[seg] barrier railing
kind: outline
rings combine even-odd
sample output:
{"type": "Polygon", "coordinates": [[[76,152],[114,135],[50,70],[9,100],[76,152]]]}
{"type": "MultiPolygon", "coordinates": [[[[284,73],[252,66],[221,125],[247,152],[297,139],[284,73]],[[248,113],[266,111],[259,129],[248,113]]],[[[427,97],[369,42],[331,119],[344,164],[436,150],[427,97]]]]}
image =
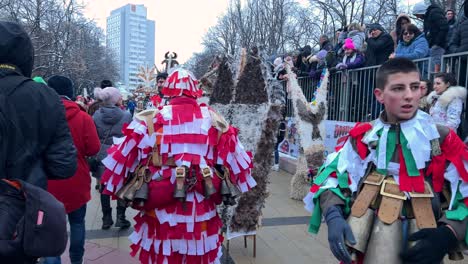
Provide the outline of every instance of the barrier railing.
{"type": "MultiPolygon", "coordinates": [[[[373,91],[376,86],[376,73],[379,66],[374,66],[344,71],[340,71],[330,74],[328,89],[328,119],[331,120],[355,122],[374,120],[382,109],[382,105],[376,101],[373,91]]],[[[442,71],[447,72],[454,72],[459,80],[459,85],[464,86],[468,83],[468,76],[467,71],[468,67],[468,52],[454,54],[444,55],[442,59],[442,71]]],[[[298,82],[304,93],[306,99],[310,102],[317,87],[318,80],[308,77],[299,77],[298,82]]],[[[422,79],[432,79],[433,73],[430,72],[431,58],[425,58],[414,60],[419,70],[422,79]]],[[[287,116],[293,116],[292,102],[288,97],[287,102],[287,116]]],[[[286,91],[286,82],[283,83],[286,91]]]]}

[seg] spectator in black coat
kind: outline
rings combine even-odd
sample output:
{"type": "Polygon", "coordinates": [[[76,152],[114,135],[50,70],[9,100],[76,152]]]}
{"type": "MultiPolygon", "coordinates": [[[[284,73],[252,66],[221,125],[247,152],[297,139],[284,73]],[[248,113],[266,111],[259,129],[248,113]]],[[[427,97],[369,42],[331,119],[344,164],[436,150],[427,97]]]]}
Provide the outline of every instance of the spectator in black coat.
{"type": "Polygon", "coordinates": [[[432,59],[431,67],[431,71],[435,72],[439,72],[440,70],[442,56],[445,52],[446,45],[447,39],[446,39],[449,28],[447,20],[441,7],[435,4],[428,5],[424,1],[416,3],[413,9],[413,14],[418,18],[424,20],[424,33],[427,40],[429,44],[430,50],[430,55],[432,59]]]}
{"type": "Polygon", "coordinates": [[[459,25],[456,28],[453,33],[453,35],[450,42],[449,48],[449,52],[452,53],[456,53],[461,52],[468,51],[468,19],[464,16],[460,21],[459,25]]]}
{"type": "Polygon", "coordinates": [[[7,98],[7,107],[16,113],[16,118],[9,121],[14,122],[14,127],[9,128],[8,140],[2,138],[3,145],[7,145],[8,153],[7,160],[0,169],[0,178],[17,178],[42,188],[46,189],[48,179],[65,179],[73,176],[77,168],[77,160],[76,151],[65,116],[65,109],[58,94],[52,89],[45,85],[31,80],[34,58],[34,52],[31,40],[24,29],[19,24],[8,22],[0,22],[0,83],[7,89],[6,85],[12,77],[18,78],[22,81],[7,98]],[[19,138],[14,135],[23,134],[19,138]]]}
{"type": "Polygon", "coordinates": [[[369,66],[379,65],[384,63],[394,51],[394,43],[392,38],[383,28],[380,24],[376,23],[377,24],[371,24],[367,26],[369,30],[368,38],[366,40],[367,44],[366,57],[366,65],[369,66]]]}
{"type": "Polygon", "coordinates": [[[449,44],[452,38],[452,37],[457,25],[456,15],[454,10],[450,9],[449,8],[446,12],[446,18],[448,23],[449,29],[448,34],[447,32],[446,43],[448,43],[449,44]]]}

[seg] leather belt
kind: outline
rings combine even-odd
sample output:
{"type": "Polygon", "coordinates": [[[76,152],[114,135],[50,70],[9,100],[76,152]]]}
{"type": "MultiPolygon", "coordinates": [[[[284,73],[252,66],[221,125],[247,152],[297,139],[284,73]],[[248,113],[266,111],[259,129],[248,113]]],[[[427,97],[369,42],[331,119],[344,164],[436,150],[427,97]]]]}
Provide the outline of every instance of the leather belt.
{"type": "Polygon", "coordinates": [[[385,176],[376,172],[374,172],[367,176],[366,180],[364,181],[364,185],[356,200],[355,200],[351,209],[351,215],[356,217],[360,217],[364,215],[371,204],[377,197],[381,185],[385,178],[385,176]]]}
{"type": "Polygon", "coordinates": [[[432,207],[431,198],[434,197],[431,187],[426,181],[425,184],[425,193],[418,193],[410,192],[409,194],[411,198],[411,203],[417,226],[419,229],[428,228],[436,228],[436,222],[432,207]]]}
{"type": "Polygon", "coordinates": [[[432,207],[431,199],[434,195],[431,187],[428,182],[425,182],[425,192],[421,193],[409,192],[408,195],[401,191],[398,184],[392,179],[385,180],[385,176],[376,172],[370,173],[364,181],[364,185],[353,204],[351,210],[351,215],[355,217],[362,217],[373,203],[378,200],[380,192],[381,199],[378,212],[378,216],[381,221],[387,224],[391,224],[399,218],[403,205],[404,201],[410,198],[412,209],[417,225],[419,229],[426,228],[436,228],[436,221],[432,207]]]}
{"type": "Polygon", "coordinates": [[[387,224],[391,224],[398,219],[403,205],[403,201],[407,199],[407,198],[404,192],[400,191],[399,186],[394,180],[385,180],[381,187],[380,193],[382,196],[382,200],[379,209],[378,216],[381,221],[387,224]]]}

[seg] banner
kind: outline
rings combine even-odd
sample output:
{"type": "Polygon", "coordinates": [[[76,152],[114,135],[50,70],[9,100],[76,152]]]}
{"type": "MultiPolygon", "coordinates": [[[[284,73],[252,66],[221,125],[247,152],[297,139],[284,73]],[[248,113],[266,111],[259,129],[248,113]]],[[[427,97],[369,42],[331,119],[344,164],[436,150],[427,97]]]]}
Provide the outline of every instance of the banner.
{"type": "Polygon", "coordinates": [[[285,139],[279,144],[278,148],[279,152],[292,156],[297,158],[299,153],[299,136],[296,125],[294,122],[294,118],[290,117],[286,118],[286,130],[285,139]]]}
{"type": "MultiPolygon", "coordinates": [[[[324,141],[325,151],[325,155],[327,155],[335,151],[336,150],[334,150],[337,145],[340,138],[343,139],[347,136],[350,130],[354,127],[356,123],[352,122],[339,121],[325,120],[325,133],[326,135],[324,141]]],[[[345,142],[341,142],[339,143],[343,143],[345,142]]]]}

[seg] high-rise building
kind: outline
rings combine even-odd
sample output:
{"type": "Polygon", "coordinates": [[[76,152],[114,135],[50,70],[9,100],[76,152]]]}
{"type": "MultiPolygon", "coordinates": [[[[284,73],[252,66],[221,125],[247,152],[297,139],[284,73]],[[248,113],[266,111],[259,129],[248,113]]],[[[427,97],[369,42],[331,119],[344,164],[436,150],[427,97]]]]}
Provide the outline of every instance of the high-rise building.
{"type": "Polygon", "coordinates": [[[140,66],[146,66],[153,67],[155,59],[155,22],[147,19],[147,8],[143,5],[138,5],[129,4],[112,11],[107,20],[106,46],[113,51],[119,66],[120,80],[123,85],[130,89],[135,89],[141,82],[137,76],[140,66]]]}

